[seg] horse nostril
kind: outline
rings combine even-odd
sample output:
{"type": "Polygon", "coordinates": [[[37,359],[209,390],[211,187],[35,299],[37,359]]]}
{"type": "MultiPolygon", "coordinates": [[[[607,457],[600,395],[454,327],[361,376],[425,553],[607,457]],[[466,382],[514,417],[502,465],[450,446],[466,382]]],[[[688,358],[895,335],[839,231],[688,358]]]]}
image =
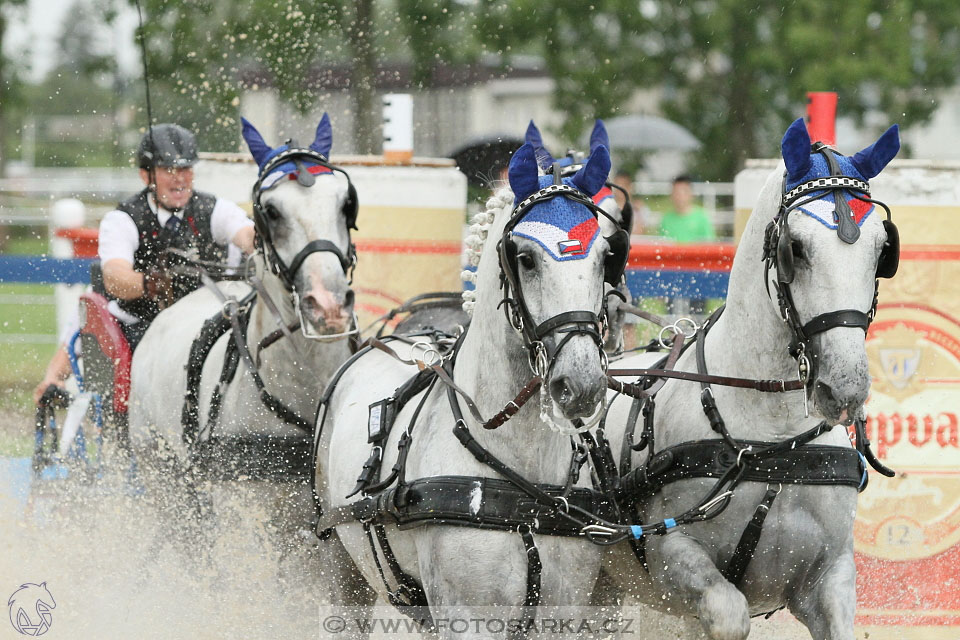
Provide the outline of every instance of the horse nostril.
{"type": "Polygon", "coordinates": [[[819,381],[817,381],[816,385],[816,389],[819,394],[826,400],[830,402],[837,402],[834,396],[833,389],[829,385],[819,381]]]}
{"type": "Polygon", "coordinates": [[[344,309],[352,309],[354,305],[355,299],[355,294],[352,289],[348,289],[344,297],[344,301],[343,305],[344,309]]]}
{"type": "Polygon", "coordinates": [[[565,376],[553,379],[549,386],[551,397],[561,406],[567,405],[575,396],[575,388],[573,383],[569,377],[565,376]]]}

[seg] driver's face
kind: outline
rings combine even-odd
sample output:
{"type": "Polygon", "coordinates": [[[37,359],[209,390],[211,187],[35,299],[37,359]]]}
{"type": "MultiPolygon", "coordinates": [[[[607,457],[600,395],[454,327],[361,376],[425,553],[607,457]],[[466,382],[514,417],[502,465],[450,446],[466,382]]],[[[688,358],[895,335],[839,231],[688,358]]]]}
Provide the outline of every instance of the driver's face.
{"type": "MultiPolygon", "coordinates": [[[[179,209],[186,206],[192,195],[193,185],[193,168],[172,168],[156,167],[154,171],[156,189],[155,193],[160,205],[167,209],[179,209]]],[[[145,184],[150,184],[150,172],[141,168],[140,172],[145,184]]]]}

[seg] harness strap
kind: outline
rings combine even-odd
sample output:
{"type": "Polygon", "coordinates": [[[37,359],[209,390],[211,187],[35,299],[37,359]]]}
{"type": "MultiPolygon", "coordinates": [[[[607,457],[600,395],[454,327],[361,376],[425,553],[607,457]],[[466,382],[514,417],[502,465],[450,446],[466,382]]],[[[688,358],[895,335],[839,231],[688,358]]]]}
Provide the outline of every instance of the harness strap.
{"type": "Polygon", "coordinates": [[[247,346],[245,334],[239,322],[237,301],[233,299],[228,299],[207,274],[201,272],[201,277],[205,285],[212,290],[224,305],[223,312],[229,319],[231,324],[231,335],[240,356],[251,375],[259,392],[261,402],[280,419],[312,436],[313,432],[313,427],[311,422],[301,417],[268,392],[247,346]]]}
{"type": "MultiPolygon", "coordinates": [[[[866,461],[879,473],[887,477],[895,477],[895,471],[881,463],[872,450],[871,444],[866,434],[866,419],[864,414],[860,414],[855,420],[856,448],[863,454],[866,461]]],[[[865,477],[864,487],[866,483],[866,475],[865,477]]]]}
{"type": "Polygon", "coordinates": [[[809,337],[836,327],[855,327],[863,329],[866,333],[870,323],[868,315],[860,311],[851,309],[847,309],[825,313],[814,317],[801,328],[804,336],[809,337]]]}
{"type": "Polygon", "coordinates": [[[772,505],[779,492],[769,488],[756,509],[752,518],[745,528],[728,564],[721,573],[728,581],[735,585],[739,585],[754,554],[762,533],[762,527],[772,505]]]}
{"type": "Polygon", "coordinates": [[[804,389],[804,383],[799,380],[784,381],[779,379],[761,380],[722,376],[672,370],[651,368],[649,369],[612,369],[607,372],[608,387],[625,395],[633,397],[644,397],[651,395],[639,385],[620,381],[615,378],[621,377],[647,376],[651,377],[675,379],[726,386],[751,389],[763,392],[774,393],[804,389]]]}
{"type": "MultiPolygon", "coordinates": [[[[331,508],[320,517],[317,528],[320,532],[345,523],[358,521],[380,524],[393,524],[403,529],[426,525],[459,526],[486,530],[517,531],[519,527],[528,526],[531,532],[554,536],[577,537],[582,535],[582,525],[556,509],[553,505],[534,498],[508,480],[497,478],[461,476],[436,476],[413,480],[402,486],[395,486],[375,495],[371,495],[346,505],[331,508]]],[[[563,498],[571,511],[597,513],[598,517],[607,520],[616,519],[616,507],[611,497],[596,490],[583,487],[575,487],[563,498]]],[[[537,484],[538,488],[553,500],[564,495],[564,487],[551,484],[537,484]]]]}
{"type": "Polygon", "coordinates": [[[863,479],[864,465],[856,449],[848,447],[821,445],[806,447],[792,439],[786,448],[759,441],[741,441],[743,454],[739,455],[720,440],[700,440],[675,445],[653,455],[646,466],[632,470],[622,478],[619,500],[638,501],[652,495],[664,485],[687,478],[720,478],[732,467],[741,467],[741,480],[770,483],[861,487],[863,479]]]}
{"type": "Polygon", "coordinates": [[[542,564],[538,550],[531,532],[529,526],[520,526],[519,533],[524,545],[528,561],[527,590],[523,607],[536,607],[540,605],[541,599],[541,578],[542,564]]]}
{"type": "Polygon", "coordinates": [[[422,587],[417,580],[402,570],[390,545],[383,526],[378,524],[373,526],[376,537],[388,566],[398,585],[391,602],[396,606],[405,606],[424,607],[428,606],[426,595],[422,587]]]}
{"type": "MultiPolygon", "coordinates": [[[[257,292],[270,312],[279,328],[280,333],[289,339],[293,338],[292,332],[294,329],[287,327],[277,306],[267,291],[261,279],[252,273],[247,280],[257,292]]],[[[272,336],[274,334],[269,334],[268,337],[272,336]]]]}
{"type": "Polygon", "coordinates": [[[662,327],[670,326],[672,323],[663,317],[644,310],[627,303],[622,303],[617,307],[621,310],[632,315],[642,318],[662,327]]]}
{"type": "Polygon", "coordinates": [[[292,338],[292,332],[300,329],[300,321],[298,320],[288,325],[283,325],[266,336],[261,339],[257,346],[256,357],[256,365],[261,366],[261,352],[284,337],[292,338]]]}
{"type": "Polygon", "coordinates": [[[479,408],[468,392],[459,387],[452,378],[440,364],[435,363],[428,364],[422,361],[406,359],[398,355],[395,350],[378,338],[372,337],[367,339],[366,344],[381,351],[393,357],[404,364],[415,365],[421,368],[428,368],[451,390],[462,397],[474,419],[482,424],[485,429],[491,430],[500,427],[518,412],[534,395],[540,387],[542,380],[538,375],[534,377],[520,390],[515,398],[507,403],[500,411],[488,420],[483,417],[479,408]]]}

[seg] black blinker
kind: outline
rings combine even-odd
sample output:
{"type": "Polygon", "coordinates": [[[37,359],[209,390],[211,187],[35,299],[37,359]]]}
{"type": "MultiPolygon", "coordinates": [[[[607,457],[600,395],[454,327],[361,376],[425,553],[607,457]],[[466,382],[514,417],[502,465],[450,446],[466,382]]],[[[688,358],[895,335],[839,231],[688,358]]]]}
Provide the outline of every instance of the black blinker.
{"type": "Polygon", "coordinates": [[[883,220],[884,229],[887,235],[887,239],[884,243],[878,263],[876,274],[878,278],[891,278],[897,273],[899,264],[900,248],[899,232],[895,224],[890,220],[883,220]]]}
{"type": "Polygon", "coordinates": [[[777,246],[777,271],[778,281],[785,284],[793,283],[795,275],[794,260],[792,246],[792,241],[787,223],[784,221],[781,226],[777,246]]]}
{"type": "Polygon", "coordinates": [[[628,259],[630,242],[628,233],[624,229],[619,229],[606,238],[611,253],[606,257],[604,264],[604,280],[608,283],[615,286],[619,283],[623,275],[628,259]]]}

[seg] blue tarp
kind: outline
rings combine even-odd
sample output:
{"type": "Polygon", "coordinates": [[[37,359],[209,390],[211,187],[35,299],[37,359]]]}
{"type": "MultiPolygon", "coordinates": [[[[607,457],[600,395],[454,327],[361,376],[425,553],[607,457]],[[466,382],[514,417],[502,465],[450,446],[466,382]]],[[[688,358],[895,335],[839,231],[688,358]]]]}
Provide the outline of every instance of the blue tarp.
{"type": "Polygon", "coordinates": [[[79,284],[88,284],[90,280],[90,268],[94,260],[74,258],[70,259],[56,258],[45,256],[35,256],[18,255],[14,256],[0,256],[0,282],[18,283],[79,284]]]}

